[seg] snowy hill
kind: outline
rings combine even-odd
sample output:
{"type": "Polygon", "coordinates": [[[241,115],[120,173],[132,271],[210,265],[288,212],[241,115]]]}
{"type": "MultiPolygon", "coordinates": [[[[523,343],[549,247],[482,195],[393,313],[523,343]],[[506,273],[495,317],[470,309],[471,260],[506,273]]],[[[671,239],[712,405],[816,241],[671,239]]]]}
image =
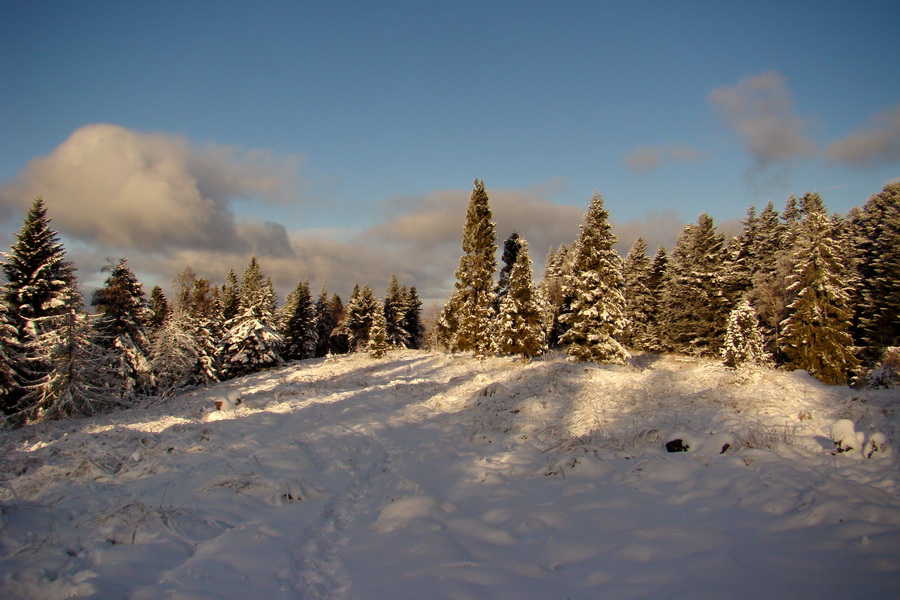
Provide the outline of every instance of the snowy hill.
{"type": "Polygon", "coordinates": [[[891,598],[900,594],[900,463],[889,447],[898,425],[899,393],[824,386],[802,372],[730,371],[715,363],[671,357],[639,357],[624,367],[567,362],[558,354],[530,364],[404,350],[379,361],[358,355],[302,362],[187,393],[160,403],[94,418],[50,423],[0,433],[0,596],[4,598],[356,599],[769,598],[891,598]],[[866,459],[858,440],[844,443],[854,449],[833,455],[832,425],[840,436],[889,440],[866,459]],[[664,446],[677,438],[689,451],[669,453],[664,446]]]}

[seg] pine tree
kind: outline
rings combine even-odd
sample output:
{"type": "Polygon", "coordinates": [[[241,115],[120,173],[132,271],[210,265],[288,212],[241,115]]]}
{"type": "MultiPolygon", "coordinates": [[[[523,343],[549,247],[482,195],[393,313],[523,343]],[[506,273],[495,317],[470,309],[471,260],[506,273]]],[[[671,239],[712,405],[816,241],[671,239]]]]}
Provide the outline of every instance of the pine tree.
{"type": "Polygon", "coordinates": [[[68,314],[71,310],[79,310],[83,304],[77,291],[73,266],[66,260],[65,251],[57,233],[51,229],[46,207],[42,199],[38,196],[27,214],[22,227],[16,235],[16,242],[4,256],[2,267],[6,282],[0,293],[0,301],[4,306],[6,326],[5,354],[10,361],[6,366],[11,383],[9,391],[0,401],[7,412],[20,412],[29,408],[23,405],[26,388],[43,380],[52,372],[53,364],[49,357],[40,355],[46,348],[35,347],[39,335],[47,333],[45,328],[55,326],[51,318],[68,314]]]}
{"type": "Polygon", "coordinates": [[[246,268],[241,282],[239,314],[225,324],[227,331],[222,341],[224,360],[226,371],[229,375],[238,376],[255,372],[281,364],[283,360],[281,354],[285,339],[278,330],[275,295],[271,280],[264,275],[254,255],[246,268]]]}
{"type": "Polygon", "coordinates": [[[150,313],[147,325],[151,333],[155,333],[163,326],[171,311],[166,297],[162,289],[159,285],[155,285],[151,290],[149,299],[148,308],[150,313]]]}
{"type": "Polygon", "coordinates": [[[648,340],[645,349],[654,352],[658,352],[664,349],[663,341],[667,338],[664,330],[665,324],[663,316],[663,301],[664,290],[668,275],[669,258],[665,248],[660,246],[655,254],[649,270],[647,282],[648,296],[648,302],[646,310],[648,329],[648,340]]]}
{"type": "Polygon", "coordinates": [[[543,315],[542,319],[546,346],[552,348],[558,346],[560,337],[568,328],[559,319],[562,314],[567,311],[571,303],[571,298],[566,296],[565,287],[565,282],[571,271],[569,248],[563,243],[555,253],[552,248],[548,253],[545,263],[545,271],[538,288],[538,296],[543,315]]]}
{"type": "Polygon", "coordinates": [[[110,273],[103,288],[98,289],[93,296],[92,305],[96,308],[99,315],[95,322],[99,345],[107,349],[118,360],[126,397],[131,397],[137,393],[150,391],[152,384],[152,372],[149,359],[150,343],[146,328],[150,313],[142,286],[128,266],[126,259],[122,258],[115,264],[110,263],[104,269],[110,273]]]}
{"type": "Polygon", "coordinates": [[[900,183],[893,183],[885,186],[880,193],[870,197],[865,204],[859,217],[858,270],[860,285],[859,326],[861,339],[876,356],[885,348],[900,346],[900,183]]]}
{"type": "Polygon", "coordinates": [[[520,247],[520,235],[514,231],[505,241],[501,258],[502,266],[499,272],[498,281],[494,289],[494,297],[492,303],[492,308],[495,314],[499,309],[500,304],[505,296],[509,287],[509,279],[517,257],[520,247]]]}
{"type": "Polygon", "coordinates": [[[350,348],[349,341],[344,324],[346,317],[346,309],[340,296],[336,293],[332,295],[328,305],[328,311],[335,325],[329,338],[329,342],[332,353],[339,354],[344,354],[348,352],[350,348]]]}
{"type": "Polygon", "coordinates": [[[240,306],[241,293],[236,273],[231,269],[226,277],[226,282],[223,286],[222,295],[222,315],[223,321],[227,322],[237,316],[240,306]]]}
{"type": "Polygon", "coordinates": [[[647,350],[653,346],[653,335],[651,331],[650,314],[653,300],[648,285],[650,277],[651,262],[646,253],[647,249],[645,241],[639,237],[632,246],[625,258],[623,265],[625,311],[628,321],[622,339],[623,343],[632,347],[647,350]]]}
{"type": "Polygon", "coordinates": [[[315,357],[318,341],[317,318],[310,290],[308,281],[301,281],[287,299],[284,307],[283,334],[285,339],[284,356],[285,360],[299,360],[315,357]]]}
{"type": "Polygon", "coordinates": [[[730,367],[737,367],[744,364],[761,364],[767,361],[768,357],[764,348],[764,339],[756,313],[748,301],[744,298],[729,314],[722,354],[725,364],[730,367]]]}
{"type": "Polygon", "coordinates": [[[21,360],[18,353],[17,346],[16,331],[6,303],[0,300],[0,414],[7,414],[14,409],[19,390],[19,386],[13,366],[21,360]]]}
{"type": "Polygon", "coordinates": [[[375,296],[368,283],[361,288],[356,286],[348,302],[346,319],[344,325],[347,333],[350,351],[365,351],[370,341],[371,328],[377,313],[383,311],[383,305],[375,296]]]}
{"type": "Polygon", "coordinates": [[[395,347],[410,347],[410,335],[407,329],[406,319],[409,301],[407,288],[400,286],[397,276],[393,274],[386,291],[384,303],[384,316],[386,324],[386,334],[388,344],[395,347]]]}
{"type": "Polygon", "coordinates": [[[497,318],[495,345],[496,352],[503,354],[520,354],[523,361],[541,353],[543,346],[542,316],[537,300],[533,282],[531,261],[528,255],[526,239],[517,237],[517,248],[515,261],[509,275],[506,289],[499,307],[497,318]]]}
{"type": "Polygon", "coordinates": [[[388,348],[388,343],[386,331],[386,321],[383,309],[374,311],[372,317],[372,323],[369,331],[368,350],[370,357],[378,359],[382,358],[387,354],[388,348]]]}
{"type": "Polygon", "coordinates": [[[833,226],[825,213],[814,205],[810,205],[798,227],[792,259],[793,268],[788,278],[787,290],[793,299],[789,306],[789,316],[784,322],[782,345],[784,353],[793,368],[804,369],[821,381],[832,384],[844,384],[858,363],[851,351],[853,341],[848,331],[853,313],[847,303],[848,298],[846,284],[841,278],[842,267],[839,263],[840,251],[833,238],[833,226]]]}
{"type": "Polygon", "coordinates": [[[619,341],[627,324],[623,291],[622,260],[613,248],[616,238],[611,229],[601,196],[595,192],[581,226],[579,239],[576,244],[573,271],[566,284],[573,298],[570,311],[559,318],[571,327],[561,338],[561,343],[567,345],[566,352],[580,360],[607,363],[623,363],[630,357],[619,341]]]}
{"type": "Polygon", "coordinates": [[[409,347],[413,349],[419,349],[423,347],[424,339],[424,326],[422,320],[422,302],[419,297],[416,287],[412,286],[409,290],[407,300],[406,313],[404,319],[406,329],[409,339],[409,347]]]}
{"type": "Polygon", "coordinates": [[[701,214],[696,224],[686,226],[678,238],[671,254],[664,294],[663,319],[667,346],[672,350],[685,353],[698,353],[710,355],[718,353],[725,331],[725,321],[730,310],[723,292],[724,237],[717,233],[712,219],[707,214],[701,214]]]}
{"type": "Polygon", "coordinates": [[[315,357],[325,357],[332,352],[330,337],[336,326],[336,322],[333,317],[329,309],[328,296],[327,290],[323,287],[317,300],[315,306],[317,343],[315,357]]]}
{"type": "Polygon", "coordinates": [[[492,315],[492,300],[493,276],[496,266],[495,226],[483,182],[476,179],[467,210],[461,245],[463,252],[456,274],[456,281],[454,294],[445,306],[442,322],[446,340],[450,350],[464,352],[473,351],[477,357],[486,354],[491,346],[490,333],[490,323],[492,315]]]}

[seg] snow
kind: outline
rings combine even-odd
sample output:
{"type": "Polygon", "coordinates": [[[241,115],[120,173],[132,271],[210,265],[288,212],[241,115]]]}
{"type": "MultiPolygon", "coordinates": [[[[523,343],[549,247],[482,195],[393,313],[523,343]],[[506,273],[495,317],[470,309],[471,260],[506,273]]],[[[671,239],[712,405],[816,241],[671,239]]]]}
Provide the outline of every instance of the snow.
{"type": "Polygon", "coordinates": [[[637,355],[627,365],[607,366],[570,362],[558,354],[522,365],[517,358],[475,358],[404,349],[377,361],[363,354],[303,361],[103,416],[41,424],[0,433],[0,598],[90,598],[175,599],[632,598],[897,597],[900,587],[900,470],[891,446],[898,422],[898,392],[825,386],[804,373],[763,369],[729,370],[714,362],[666,356],[637,355]],[[837,434],[863,434],[867,454],[834,451],[837,434]],[[685,441],[687,452],[668,453],[664,445],[675,438],[685,441]],[[231,400],[226,410],[216,410],[215,400],[231,400]]]}

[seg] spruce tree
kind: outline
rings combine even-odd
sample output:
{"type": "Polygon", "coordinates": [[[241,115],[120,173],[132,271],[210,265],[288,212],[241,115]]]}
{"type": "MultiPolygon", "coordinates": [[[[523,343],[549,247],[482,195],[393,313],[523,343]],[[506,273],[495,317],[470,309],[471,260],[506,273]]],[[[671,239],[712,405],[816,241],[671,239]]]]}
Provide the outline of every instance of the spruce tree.
{"type": "Polygon", "coordinates": [[[558,346],[560,338],[567,328],[559,319],[561,314],[567,311],[572,300],[566,296],[565,287],[565,281],[571,271],[569,248],[563,243],[556,252],[551,248],[545,261],[545,270],[541,281],[538,287],[538,296],[543,315],[542,319],[546,346],[552,348],[558,346]]]}
{"type": "Polygon", "coordinates": [[[378,359],[382,358],[387,354],[388,344],[386,329],[387,324],[383,309],[381,310],[374,310],[372,317],[372,323],[368,333],[368,350],[370,357],[378,359]]]}
{"type": "Polygon", "coordinates": [[[365,351],[370,341],[371,328],[377,313],[383,311],[383,305],[375,296],[369,285],[367,284],[362,287],[356,286],[347,304],[347,314],[344,326],[347,332],[349,346],[351,351],[365,351]]]}
{"type": "Polygon", "coordinates": [[[737,367],[744,364],[761,364],[767,361],[768,356],[764,348],[764,339],[757,315],[747,299],[743,299],[729,314],[722,352],[722,356],[725,364],[730,367],[737,367]]]}
{"type": "Polygon", "coordinates": [[[663,318],[667,347],[678,352],[711,355],[718,353],[725,333],[725,322],[730,309],[724,293],[724,237],[716,231],[712,218],[705,214],[701,214],[696,224],[686,226],[679,236],[671,254],[664,293],[663,318]]]}
{"type": "Polygon", "coordinates": [[[21,360],[18,352],[16,331],[6,303],[0,300],[0,414],[7,414],[14,409],[17,398],[17,394],[20,390],[13,366],[21,360]]]}
{"type": "Polygon", "coordinates": [[[26,388],[45,380],[54,367],[50,356],[42,355],[48,348],[36,348],[38,337],[61,324],[53,321],[52,317],[61,316],[82,308],[82,300],[77,290],[73,266],[66,260],[65,251],[57,233],[51,229],[46,207],[42,198],[38,197],[33,203],[8,253],[3,253],[2,267],[6,282],[0,290],[0,303],[4,304],[6,327],[5,353],[10,362],[6,366],[10,380],[9,391],[0,401],[7,412],[19,412],[30,407],[23,405],[23,395],[28,394],[26,388]]]}
{"type": "Polygon", "coordinates": [[[527,249],[527,242],[522,238],[517,238],[517,248],[515,261],[509,275],[506,289],[500,304],[496,322],[495,349],[500,354],[520,354],[523,361],[540,354],[543,348],[543,338],[542,317],[534,288],[531,263],[527,249]]]}
{"type": "Polygon", "coordinates": [[[336,326],[336,322],[329,308],[328,297],[328,291],[323,287],[317,300],[315,306],[317,343],[315,357],[325,357],[332,352],[330,337],[336,326]]]}
{"type": "Polygon", "coordinates": [[[285,339],[284,356],[285,360],[297,360],[315,357],[318,341],[317,319],[308,281],[301,281],[289,296],[285,303],[283,334],[285,339]]]}
{"type": "Polygon", "coordinates": [[[331,348],[331,352],[337,354],[343,354],[349,352],[349,341],[344,324],[346,317],[346,309],[340,296],[336,293],[332,295],[328,305],[328,311],[335,325],[329,338],[329,343],[331,348]]]}
{"type": "Polygon", "coordinates": [[[663,313],[664,302],[663,297],[665,285],[668,275],[669,258],[665,248],[660,246],[655,254],[648,273],[647,285],[648,293],[648,302],[646,310],[648,329],[647,328],[648,338],[645,349],[654,352],[663,351],[666,334],[664,330],[665,324],[663,313]]]}
{"type": "Polygon", "coordinates": [[[880,193],[870,197],[865,204],[859,217],[858,268],[860,286],[859,325],[861,341],[877,356],[884,348],[900,346],[900,183],[893,183],[885,186],[880,193]]]}
{"type": "Polygon", "coordinates": [[[151,333],[155,333],[163,326],[171,311],[169,306],[167,297],[159,285],[155,285],[151,290],[148,303],[149,315],[147,324],[151,333]]]}
{"type": "Polygon", "coordinates": [[[149,356],[150,342],[147,332],[147,325],[150,315],[149,308],[142,285],[129,267],[126,259],[122,258],[115,264],[110,263],[104,269],[110,273],[104,286],[94,293],[92,303],[99,313],[94,325],[98,336],[98,343],[117,357],[126,397],[130,397],[138,393],[149,392],[152,386],[152,373],[149,356]]]}
{"type": "Polygon", "coordinates": [[[624,260],[623,267],[625,311],[629,323],[625,328],[622,340],[625,345],[644,350],[650,349],[653,345],[653,335],[650,329],[651,325],[650,320],[653,300],[648,285],[650,277],[651,262],[646,253],[647,246],[643,238],[639,237],[632,246],[624,260]]]}
{"type": "Polygon", "coordinates": [[[236,273],[231,269],[227,275],[226,280],[222,290],[222,315],[223,321],[227,321],[237,316],[240,306],[241,293],[236,273]]]}
{"type": "Polygon", "coordinates": [[[455,291],[445,307],[441,323],[450,350],[463,352],[472,351],[477,357],[486,354],[491,347],[490,332],[490,323],[492,315],[492,300],[493,276],[496,266],[495,226],[483,182],[476,179],[467,209],[461,244],[463,251],[456,274],[455,291]]]}
{"type": "Polygon", "coordinates": [[[581,226],[579,239],[576,244],[573,271],[566,284],[573,298],[570,311],[559,318],[571,328],[561,337],[560,342],[566,346],[567,353],[580,360],[607,363],[623,363],[630,357],[619,341],[627,324],[623,291],[622,260],[613,248],[616,238],[611,229],[601,196],[595,192],[581,226]]]}
{"type": "Polygon", "coordinates": [[[834,228],[824,211],[811,203],[798,226],[787,290],[793,299],[788,308],[790,316],[785,320],[781,342],[784,354],[792,367],[805,370],[821,381],[832,384],[845,384],[858,363],[851,351],[853,341],[849,333],[852,312],[848,304],[847,284],[841,277],[843,267],[839,264],[840,252],[833,237],[834,228]]]}
{"type": "Polygon", "coordinates": [[[509,279],[520,248],[520,235],[514,232],[505,240],[501,257],[502,265],[499,271],[498,281],[494,289],[494,295],[492,307],[495,313],[499,310],[499,306],[506,294],[509,287],[509,279]]]}
{"type": "Polygon", "coordinates": [[[424,326],[422,320],[422,302],[419,297],[416,287],[412,286],[409,290],[407,298],[406,312],[404,320],[406,329],[409,339],[409,347],[413,349],[419,349],[423,347],[424,339],[424,326]]]}
{"type": "Polygon", "coordinates": [[[386,327],[387,344],[396,347],[410,347],[410,335],[407,329],[408,292],[405,287],[400,286],[396,274],[393,274],[386,290],[384,304],[384,315],[386,327]]]}
{"type": "Polygon", "coordinates": [[[233,377],[255,372],[281,364],[283,360],[281,354],[284,343],[284,338],[278,329],[275,293],[270,279],[264,275],[254,255],[246,268],[241,282],[239,312],[234,318],[224,324],[227,331],[222,341],[222,345],[226,372],[233,377]]]}

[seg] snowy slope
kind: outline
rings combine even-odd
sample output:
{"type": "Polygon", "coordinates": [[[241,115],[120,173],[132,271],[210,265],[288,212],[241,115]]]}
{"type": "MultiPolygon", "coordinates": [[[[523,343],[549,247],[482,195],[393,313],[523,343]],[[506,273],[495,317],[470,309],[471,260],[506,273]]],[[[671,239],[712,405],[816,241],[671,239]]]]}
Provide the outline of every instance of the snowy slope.
{"type": "Polygon", "coordinates": [[[627,367],[571,363],[556,355],[530,364],[404,350],[379,361],[357,355],[305,362],[186,393],[164,402],[96,418],[46,424],[0,433],[0,596],[4,598],[260,599],[609,598],[900,598],[900,463],[889,447],[898,425],[898,392],[826,387],[801,372],[729,371],[717,364],[666,357],[638,357],[627,367]],[[859,448],[832,455],[831,425],[846,417],[863,437],[884,433],[889,446],[865,459],[859,448]],[[243,397],[238,407],[216,412],[213,399],[243,397]],[[679,437],[690,451],[668,454],[664,444],[679,437]]]}

